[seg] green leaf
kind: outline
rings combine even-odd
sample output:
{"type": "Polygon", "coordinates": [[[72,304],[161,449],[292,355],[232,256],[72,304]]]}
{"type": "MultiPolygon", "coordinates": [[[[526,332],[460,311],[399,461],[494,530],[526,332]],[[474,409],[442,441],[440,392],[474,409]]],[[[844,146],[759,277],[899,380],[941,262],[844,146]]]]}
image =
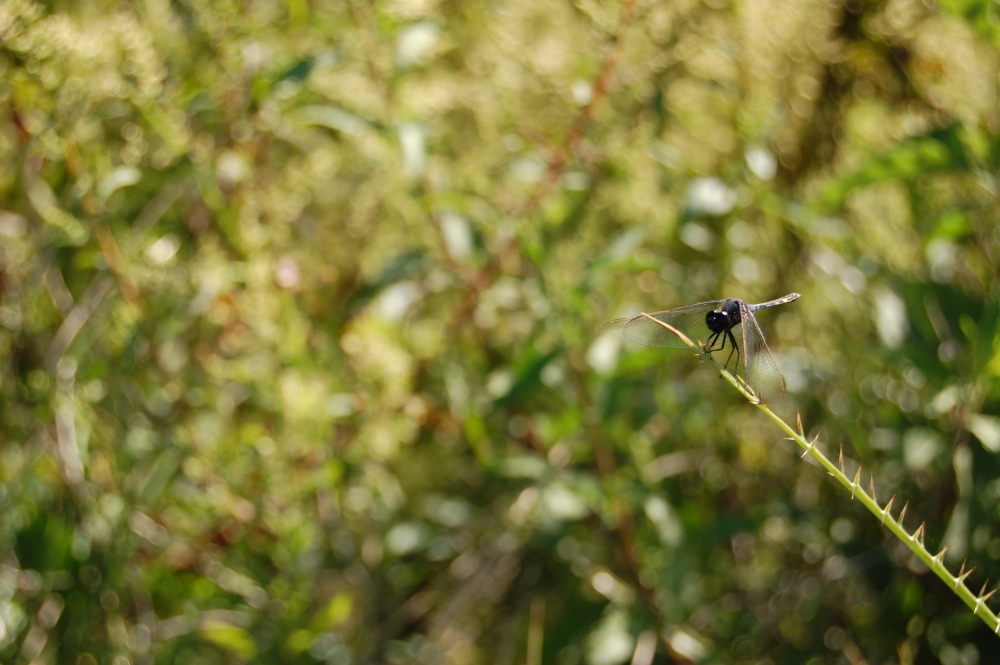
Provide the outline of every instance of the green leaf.
{"type": "Polygon", "coordinates": [[[505,408],[530,396],[541,384],[541,373],[545,366],[552,360],[561,353],[561,349],[556,349],[541,356],[531,355],[518,371],[515,381],[508,392],[496,400],[495,404],[496,408],[505,408]]]}
{"type": "Polygon", "coordinates": [[[336,594],[327,607],[325,611],[325,622],[328,629],[341,624],[350,617],[353,607],[353,598],[351,594],[347,592],[341,592],[336,594]]]}
{"type": "Polygon", "coordinates": [[[486,467],[491,466],[494,460],[494,452],[489,437],[485,421],[478,413],[470,409],[465,418],[463,424],[465,436],[479,463],[486,467]]]}
{"type": "Polygon", "coordinates": [[[247,661],[255,657],[257,653],[257,649],[252,637],[245,629],[226,623],[215,621],[208,621],[202,627],[200,632],[206,640],[232,652],[242,660],[247,661]]]}
{"type": "Polygon", "coordinates": [[[958,240],[966,236],[971,230],[967,214],[961,211],[950,211],[941,216],[938,220],[931,237],[945,237],[958,240]]]}
{"type": "Polygon", "coordinates": [[[417,276],[423,269],[425,265],[425,253],[423,249],[414,249],[402,253],[396,256],[385,265],[377,277],[359,290],[356,295],[356,301],[361,302],[369,300],[387,287],[397,282],[417,276]]]}
{"type": "Polygon", "coordinates": [[[303,652],[310,647],[315,637],[315,633],[311,630],[301,629],[293,632],[285,643],[285,650],[293,654],[298,654],[303,652]]]}

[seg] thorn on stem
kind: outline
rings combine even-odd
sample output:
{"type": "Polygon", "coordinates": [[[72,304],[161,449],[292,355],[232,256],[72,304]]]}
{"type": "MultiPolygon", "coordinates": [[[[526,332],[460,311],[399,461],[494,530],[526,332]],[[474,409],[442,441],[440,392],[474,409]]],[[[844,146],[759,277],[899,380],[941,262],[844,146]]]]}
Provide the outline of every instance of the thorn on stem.
{"type": "Polygon", "coordinates": [[[839,464],[841,472],[844,472],[843,446],[841,444],[840,449],[839,460],[839,464]]]}
{"type": "Polygon", "coordinates": [[[808,444],[804,452],[801,457],[803,458],[814,449],[817,442],[819,434],[817,433],[816,437],[812,441],[808,442],[808,444]]]}
{"type": "Polygon", "coordinates": [[[966,572],[964,568],[967,560],[963,560],[960,570],[960,574],[956,579],[955,590],[957,591],[959,584],[964,584],[964,580],[975,570],[975,567],[966,572]]]}
{"type": "Polygon", "coordinates": [[[872,499],[877,505],[877,501],[876,490],[874,484],[874,474],[870,478],[870,495],[872,499]]]}
{"type": "Polygon", "coordinates": [[[974,615],[977,615],[980,607],[983,604],[997,591],[995,589],[985,596],[983,595],[988,584],[988,579],[984,584],[979,594],[976,599],[976,605],[974,609],[974,615]]]}
{"type": "Polygon", "coordinates": [[[852,500],[853,500],[860,481],[861,473],[862,469],[861,465],[859,465],[855,478],[852,484],[852,500]]]}
{"type": "Polygon", "coordinates": [[[932,568],[936,568],[937,565],[940,565],[943,560],[943,558],[948,549],[948,546],[944,546],[942,550],[936,556],[932,557],[933,564],[932,568]]]}
{"type": "Polygon", "coordinates": [[[908,508],[908,501],[907,501],[903,508],[897,521],[901,527],[906,528],[904,527],[903,526],[903,522],[907,508],[908,508]]]}
{"type": "Polygon", "coordinates": [[[885,520],[887,515],[891,517],[891,507],[894,501],[895,495],[892,496],[882,511],[882,519],[881,523],[884,525],[885,520]]]}

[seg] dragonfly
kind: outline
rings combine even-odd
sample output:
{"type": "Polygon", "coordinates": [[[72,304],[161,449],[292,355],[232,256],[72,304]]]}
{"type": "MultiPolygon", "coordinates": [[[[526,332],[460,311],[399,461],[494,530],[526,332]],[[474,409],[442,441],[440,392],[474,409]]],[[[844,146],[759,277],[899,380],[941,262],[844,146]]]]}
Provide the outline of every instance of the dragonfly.
{"type": "Polygon", "coordinates": [[[727,370],[734,353],[737,357],[734,369],[738,377],[739,363],[742,355],[745,381],[760,402],[773,404],[780,401],[784,393],[784,381],[754,314],[760,310],[792,302],[801,296],[797,293],[791,293],[780,298],[757,304],[749,304],[742,300],[730,298],[698,303],[649,314],[650,319],[643,315],[616,319],[603,325],[604,330],[622,329],[624,337],[631,341],[652,347],[687,348],[681,338],[656,322],[662,322],[674,328],[701,346],[705,353],[724,350],[728,344],[731,351],[724,366],[727,370]],[[734,332],[739,333],[739,342],[734,332]]]}

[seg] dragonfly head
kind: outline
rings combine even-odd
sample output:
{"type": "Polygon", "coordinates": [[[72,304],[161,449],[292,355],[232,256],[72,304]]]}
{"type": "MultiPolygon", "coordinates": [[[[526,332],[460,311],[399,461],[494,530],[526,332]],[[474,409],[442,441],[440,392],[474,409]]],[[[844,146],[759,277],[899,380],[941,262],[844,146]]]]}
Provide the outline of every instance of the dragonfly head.
{"type": "Polygon", "coordinates": [[[730,316],[726,311],[717,311],[713,310],[706,313],[706,326],[714,333],[720,333],[725,331],[733,326],[733,321],[730,316]]]}

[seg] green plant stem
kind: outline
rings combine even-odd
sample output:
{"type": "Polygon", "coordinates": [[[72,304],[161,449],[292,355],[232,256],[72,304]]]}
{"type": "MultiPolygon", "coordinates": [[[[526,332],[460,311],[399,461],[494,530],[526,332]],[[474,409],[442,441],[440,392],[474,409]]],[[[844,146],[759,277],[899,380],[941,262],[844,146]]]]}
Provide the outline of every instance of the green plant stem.
{"type": "MultiPolygon", "coordinates": [[[[964,562],[959,575],[953,575],[943,564],[944,549],[936,556],[932,555],[923,542],[924,524],[920,525],[914,533],[908,533],[902,523],[903,511],[897,519],[890,512],[892,500],[884,507],[880,507],[874,493],[868,494],[861,485],[861,465],[853,481],[844,472],[842,454],[839,468],[816,446],[818,435],[811,442],[805,438],[799,418],[799,431],[795,430],[756,397],[741,379],[731,374],[709,354],[679,331],[643,312],[642,315],[669,330],[694,350],[714,364],[719,373],[751,403],[767,415],[805,451],[802,456],[809,454],[832,476],[845,487],[894,535],[932,571],[996,634],[1000,634],[1000,619],[985,603],[994,592],[985,593],[985,585],[977,596],[963,583],[973,570],[965,571],[964,562]]],[[[870,484],[874,490],[874,479],[870,484]]]]}

